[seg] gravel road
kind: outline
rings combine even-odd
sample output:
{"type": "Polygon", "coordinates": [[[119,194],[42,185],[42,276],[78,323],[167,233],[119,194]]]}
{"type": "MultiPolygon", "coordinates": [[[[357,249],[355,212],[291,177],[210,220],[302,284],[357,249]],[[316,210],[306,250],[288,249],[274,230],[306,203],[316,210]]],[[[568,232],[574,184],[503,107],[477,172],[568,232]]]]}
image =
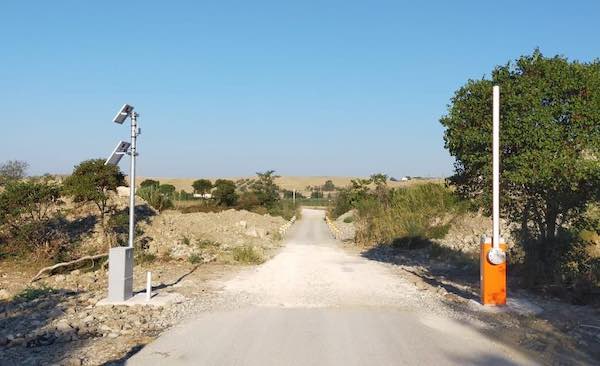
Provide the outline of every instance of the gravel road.
{"type": "Polygon", "coordinates": [[[128,361],[128,365],[381,365],[527,365],[536,363],[518,351],[486,337],[480,330],[484,325],[455,314],[430,293],[421,291],[387,265],[347,253],[331,236],[323,219],[324,211],[304,209],[302,218],[289,232],[286,244],[277,256],[263,265],[244,271],[222,285],[222,295],[230,304],[223,309],[204,313],[172,329],[144,348],[128,361]]]}

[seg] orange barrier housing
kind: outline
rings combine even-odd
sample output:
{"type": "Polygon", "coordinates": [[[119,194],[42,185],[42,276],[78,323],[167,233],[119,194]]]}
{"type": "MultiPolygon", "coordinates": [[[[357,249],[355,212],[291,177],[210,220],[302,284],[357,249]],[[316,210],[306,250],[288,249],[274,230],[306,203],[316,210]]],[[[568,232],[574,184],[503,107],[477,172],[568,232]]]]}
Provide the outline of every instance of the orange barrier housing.
{"type": "MultiPolygon", "coordinates": [[[[492,247],[491,238],[485,238],[487,239],[482,241],[480,251],[480,273],[481,295],[481,301],[483,305],[506,305],[507,289],[506,283],[507,275],[507,262],[497,265],[492,264],[488,258],[488,253],[492,247]]],[[[500,242],[500,248],[506,252],[508,244],[500,242]]]]}

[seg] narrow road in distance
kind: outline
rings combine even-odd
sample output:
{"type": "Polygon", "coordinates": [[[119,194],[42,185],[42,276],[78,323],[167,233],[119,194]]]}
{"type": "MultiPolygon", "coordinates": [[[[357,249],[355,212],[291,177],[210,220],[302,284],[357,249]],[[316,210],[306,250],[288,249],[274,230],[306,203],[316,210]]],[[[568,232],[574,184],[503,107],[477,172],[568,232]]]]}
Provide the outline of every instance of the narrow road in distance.
{"type": "Polygon", "coordinates": [[[530,365],[536,363],[519,352],[487,337],[480,330],[484,325],[455,314],[429,293],[418,289],[387,265],[346,252],[331,236],[324,221],[324,210],[303,209],[302,217],[289,232],[284,248],[270,261],[241,273],[224,284],[223,296],[242,305],[203,314],[168,331],[131,358],[127,365],[234,365],[239,366],[278,365],[530,365]]]}

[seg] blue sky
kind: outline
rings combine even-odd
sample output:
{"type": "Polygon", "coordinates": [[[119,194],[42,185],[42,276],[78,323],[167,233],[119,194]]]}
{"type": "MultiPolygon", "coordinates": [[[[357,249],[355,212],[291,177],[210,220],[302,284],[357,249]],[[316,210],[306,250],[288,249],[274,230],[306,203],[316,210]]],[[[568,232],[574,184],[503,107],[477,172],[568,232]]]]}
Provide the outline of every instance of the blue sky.
{"type": "Polygon", "coordinates": [[[141,115],[139,175],[152,176],[194,177],[250,175],[271,168],[284,175],[366,175],[376,172],[401,175],[441,176],[450,174],[453,161],[443,147],[443,130],[438,121],[455,90],[468,80],[488,74],[495,67],[539,47],[545,55],[562,54],[572,59],[590,61],[600,55],[599,3],[595,1],[510,1],[498,2],[468,1],[238,1],[100,1],[3,1],[0,5],[0,109],[1,113],[0,160],[17,159],[29,161],[32,174],[70,172],[75,164],[86,158],[107,156],[119,139],[127,139],[129,128],[111,123],[112,116],[124,102],[133,104],[141,115]]]}

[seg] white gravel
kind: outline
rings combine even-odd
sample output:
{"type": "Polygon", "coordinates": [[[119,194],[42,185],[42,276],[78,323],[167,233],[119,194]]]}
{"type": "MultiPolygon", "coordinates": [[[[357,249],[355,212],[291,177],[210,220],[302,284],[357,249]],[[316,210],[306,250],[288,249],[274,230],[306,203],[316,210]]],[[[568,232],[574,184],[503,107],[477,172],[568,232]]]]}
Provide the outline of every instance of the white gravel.
{"type": "Polygon", "coordinates": [[[392,273],[386,265],[347,253],[337,245],[325,225],[315,225],[315,221],[323,220],[324,214],[323,210],[303,209],[303,217],[289,234],[291,239],[276,257],[267,263],[231,280],[225,285],[225,289],[252,298],[252,304],[264,306],[301,307],[336,307],[357,305],[362,306],[399,306],[414,305],[421,299],[416,288],[402,278],[392,273]]]}
{"type": "Polygon", "coordinates": [[[525,365],[536,364],[515,350],[496,342],[470,323],[431,310],[444,308],[430,292],[422,291],[394,272],[390,266],[347,253],[335,244],[323,219],[324,211],[305,209],[301,220],[290,230],[286,247],[270,261],[256,268],[243,271],[224,284],[222,297],[239,306],[225,310],[205,312],[167,332],[131,358],[127,365],[275,365],[439,365],[525,365]]]}

